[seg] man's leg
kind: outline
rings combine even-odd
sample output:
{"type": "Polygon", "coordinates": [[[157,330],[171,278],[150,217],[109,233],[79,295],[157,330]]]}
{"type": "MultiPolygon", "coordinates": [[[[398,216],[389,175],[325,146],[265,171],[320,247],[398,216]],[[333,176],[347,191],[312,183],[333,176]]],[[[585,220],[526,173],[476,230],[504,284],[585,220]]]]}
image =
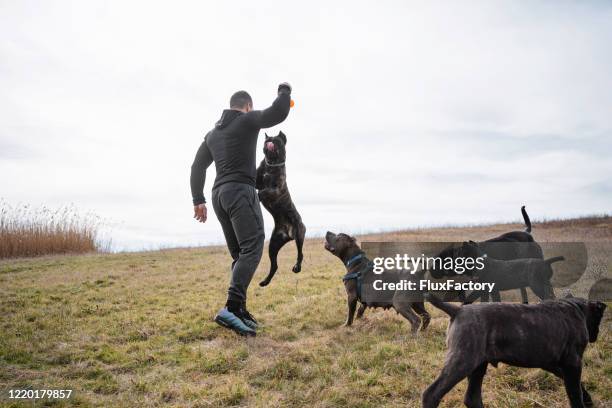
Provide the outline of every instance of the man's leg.
{"type": "Polygon", "coordinates": [[[213,208],[222,228],[228,249],[233,260],[230,270],[231,273],[238,258],[240,249],[238,241],[229,215],[221,205],[218,191],[217,189],[212,192],[212,202],[213,208]]]}
{"type": "Polygon", "coordinates": [[[234,231],[240,248],[238,258],[234,263],[231,282],[228,292],[228,300],[233,301],[246,302],[248,288],[262,256],[265,235],[263,225],[263,219],[257,193],[253,187],[246,185],[240,185],[236,191],[232,191],[236,196],[229,198],[232,203],[229,213],[234,231]]]}
{"type": "MultiPolygon", "coordinates": [[[[222,228],[226,241],[229,250],[233,260],[232,265],[232,276],[234,267],[239,258],[240,248],[229,213],[223,206],[220,197],[219,189],[215,189],[212,193],[212,198],[213,208],[222,228]]],[[[215,319],[216,322],[223,326],[231,329],[243,335],[254,335],[256,326],[249,325],[249,322],[245,322],[241,312],[242,306],[242,302],[234,300],[228,298],[225,308],[219,311],[215,319]]]]}

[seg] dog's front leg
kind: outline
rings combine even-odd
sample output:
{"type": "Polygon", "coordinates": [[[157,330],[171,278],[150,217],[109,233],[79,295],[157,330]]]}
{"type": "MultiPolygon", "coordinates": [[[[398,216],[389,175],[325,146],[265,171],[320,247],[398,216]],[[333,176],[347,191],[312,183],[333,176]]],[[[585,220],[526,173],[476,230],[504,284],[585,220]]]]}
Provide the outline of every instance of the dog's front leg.
{"type": "Polygon", "coordinates": [[[362,303],[361,303],[357,312],[356,318],[358,319],[362,318],[363,315],[365,311],[366,307],[366,305],[362,303]]]}
{"type": "MultiPolygon", "coordinates": [[[[583,383],[581,383],[582,396],[582,400],[585,407],[594,407],[592,399],[590,395],[586,389],[583,383]]],[[[545,370],[548,371],[553,374],[559,378],[563,380],[564,378],[563,370],[561,368],[557,367],[544,367],[545,370]]]]}
{"type": "Polygon", "coordinates": [[[566,389],[566,392],[570,401],[571,408],[584,408],[581,379],[581,364],[580,364],[576,366],[575,365],[562,367],[564,384],[566,389]]]}
{"type": "Polygon", "coordinates": [[[255,186],[257,190],[260,190],[264,188],[264,174],[265,170],[264,166],[262,162],[256,171],[256,184],[255,186]]]}
{"type": "Polygon", "coordinates": [[[349,295],[348,300],[348,312],[347,319],[344,325],[348,327],[352,325],[356,309],[357,301],[357,297],[349,295]]]}
{"type": "Polygon", "coordinates": [[[260,201],[265,202],[275,202],[278,196],[279,196],[279,192],[278,189],[271,187],[267,187],[259,191],[259,195],[260,201]]]}
{"type": "Polygon", "coordinates": [[[522,301],[523,304],[528,304],[528,295],[525,287],[521,287],[520,289],[522,301]]]}

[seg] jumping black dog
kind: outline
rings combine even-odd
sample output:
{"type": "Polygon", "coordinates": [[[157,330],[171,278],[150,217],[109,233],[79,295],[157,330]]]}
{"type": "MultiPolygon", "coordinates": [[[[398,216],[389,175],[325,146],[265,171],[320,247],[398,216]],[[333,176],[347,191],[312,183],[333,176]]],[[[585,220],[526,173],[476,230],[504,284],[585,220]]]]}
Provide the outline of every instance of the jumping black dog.
{"type": "MultiPolygon", "coordinates": [[[[541,246],[536,242],[531,234],[532,225],[524,205],[521,210],[525,225],[525,231],[514,231],[508,232],[494,238],[478,243],[481,249],[486,252],[488,257],[500,260],[508,260],[530,258],[539,259],[543,259],[543,252],[541,246]]],[[[452,277],[456,273],[452,270],[434,269],[429,271],[433,278],[440,279],[444,277],[452,277]]],[[[438,254],[437,257],[444,259],[449,257],[456,258],[458,248],[451,246],[438,254]]],[[[523,286],[520,289],[523,303],[528,303],[527,292],[523,286]]],[[[491,295],[494,301],[500,302],[501,298],[498,290],[494,290],[491,295]]],[[[458,294],[461,301],[467,302],[466,294],[462,292],[458,294]]],[[[488,301],[488,294],[483,294],[480,301],[488,301]]],[[[448,296],[444,300],[451,300],[448,296]]]]}
{"type": "Polygon", "coordinates": [[[274,276],[278,268],[277,257],[279,251],[288,241],[295,240],[297,248],[297,260],[292,270],[296,273],[300,272],[303,258],[302,250],[306,228],[291,198],[286,182],[286,170],[285,166],[287,137],[281,132],[276,136],[265,135],[263,151],[265,156],[257,169],[256,184],[260,201],[274,219],[274,226],[269,245],[269,257],[271,262],[269,274],[259,285],[264,286],[268,285],[274,276]]]}
{"type": "Polygon", "coordinates": [[[462,307],[440,301],[434,295],[429,295],[428,300],[451,317],[447,333],[447,354],[443,369],[438,377],[422,394],[423,408],[437,407],[445,394],[466,377],[469,381],[464,401],[467,407],[483,407],[481,388],[488,364],[495,366],[500,362],[515,366],[531,368],[541,368],[562,379],[572,408],[582,408],[593,404],[591,397],[581,382],[582,359],[587,343],[597,341],[600,323],[606,307],[605,303],[577,298],[550,300],[534,305],[500,303],[467,305],[462,307]]]}

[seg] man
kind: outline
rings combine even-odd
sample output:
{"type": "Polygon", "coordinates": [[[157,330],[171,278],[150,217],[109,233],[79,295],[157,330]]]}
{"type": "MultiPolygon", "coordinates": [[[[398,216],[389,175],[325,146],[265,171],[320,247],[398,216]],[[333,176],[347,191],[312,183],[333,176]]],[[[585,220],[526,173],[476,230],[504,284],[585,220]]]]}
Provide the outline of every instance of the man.
{"type": "Polygon", "coordinates": [[[190,180],[194,209],[194,218],[200,222],[205,222],[207,218],[206,202],[203,193],[206,170],[214,160],[217,174],[212,190],[212,201],[214,210],[222,227],[228,248],[233,260],[231,268],[231,278],[226,306],[219,311],[215,319],[218,324],[242,335],[256,335],[257,322],[248,311],[246,305],[247,289],[261,259],[264,243],[264,225],[258,195],[255,189],[257,140],[260,129],[274,126],[285,120],[289,113],[290,105],[291,86],[287,83],[281,83],[278,88],[278,96],[269,108],[259,111],[253,110],[253,101],[246,91],[238,91],[230,98],[230,109],[224,110],[221,117],[213,129],[206,136],[197,153],[191,168],[191,176],[190,180]]]}

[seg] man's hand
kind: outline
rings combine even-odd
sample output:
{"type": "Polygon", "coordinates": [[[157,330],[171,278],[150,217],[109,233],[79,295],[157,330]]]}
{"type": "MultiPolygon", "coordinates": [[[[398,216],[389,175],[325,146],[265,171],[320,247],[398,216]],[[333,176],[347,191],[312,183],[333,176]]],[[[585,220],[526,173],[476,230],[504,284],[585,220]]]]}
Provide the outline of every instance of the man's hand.
{"type": "Polygon", "coordinates": [[[204,203],[194,206],[194,218],[198,221],[203,223],[206,222],[207,218],[207,209],[204,203]]]}
{"type": "Polygon", "coordinates": [[[292,91],[292,89],[291,85],[287,82],[282,82],[278,87],[278,93],[285,92],[290,95],[292,91]]]}

